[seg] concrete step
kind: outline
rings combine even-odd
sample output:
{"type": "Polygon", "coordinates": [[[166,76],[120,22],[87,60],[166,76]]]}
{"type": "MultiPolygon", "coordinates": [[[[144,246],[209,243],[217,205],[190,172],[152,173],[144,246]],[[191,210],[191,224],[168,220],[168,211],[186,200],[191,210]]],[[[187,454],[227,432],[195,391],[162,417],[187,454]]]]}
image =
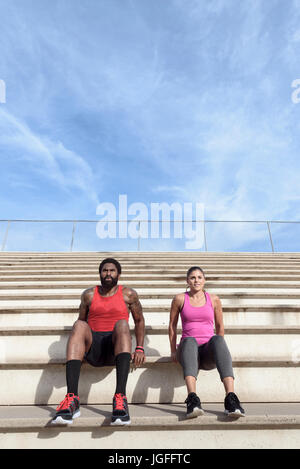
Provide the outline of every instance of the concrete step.
{"type": "Polygon", "coordinates": [[[300,259],[299,252],[230,252],[212,251],[208,252],[182,251],[102,251],[77,251],[71,252],[57,251],[41,252],[35,251],[31,252],[15,251],[12,252],[4,251],[0,253],[1,258],[20,259],[100,259],[108,257],[113,257],[123,259],[156,259],[161,257],[175,259],[179,258],[186,259],[193,259],[197,258],[210,259],[227,259],[236,258],[240,259],[247,258],[251,259],[256,258],[270,259],[281,258],[300,259]]]}
{"type": "MultiPolygon", "coordinates": [[[[56,404],[60,402],[66,393],[65,360],[54,359],[50,361],[37,358],[27,363],[24,359],[21,363],[0,364],[0,372],[1,382],[6,384],[0,388],[0,402],[4,405],[41,405],[56,404]]],[[[274,357],[270,359],[241,359],[233,361],[233,365],[235,377],[235,390],[242,402],[300,402],[300,397],[297,391],[300,378],[300,363],[293,362],[290,358],[280,359],[274,357]]],[[[184,402],[186,395],[186,389],[183,378],[181,365],[171,362],[170,357],[148,357],[145,364],[128,375],[127,387],[127,396],[130,403],[176,403],[184,402]]],[[[83,404],[109,404],[116,385],[116,374],[115,367],[107,367],[95,368],[84,362],[81,368],[81,372],[79,384],[79,394],[83,404]]],[[[224,398],[224,389],[216,369],[208,371],[200,370],[197,383],[199,393],[203,401],[210,402],[221,402],[224,398]]]]}
{"type": "MultiPolygon", "coordinates": [[[[13,308],[0,311],[0,327],[6,327],[10,326],[15,327],[22,326],[30,328],[33,326],[46,326],[50,324],[53,326],[71,326],[78,318],[78,308],[61,307],[44,309],[31,307],[27,309],[23,308],[17,309],[13,308]]],[[[300,325],[300,318],[299,311],[290,307],[281,310],[275,307],[273,308],[260,308],[256,310],[241,308],[231,308],[229,311],[223,310],[224,323],[226,327],[231,326],[242,326],[259,325],[263,326],[274,325],[287,326],[300,325]]],[[[144,309],[145,325],[161,326],[169,324],[169,311],[157,311],[151,308],[151,312],[144,309]]],[[[129,323],[134,324],[131,315],[129,323]]]]}
{"type": "MultiPolygon", "coordinates": [[[[0,406],[0,428],[1,448],[6,449],[70,449],[75,447],[79,449],[114,449],[119,452],[126,449],[191,449],[209,448],[213,449],[240,448],[258,449],[277,448],[285,449],[300,448],[300,411],[299,404],[289,403],[243,403],[247,416],[234,421],[224,416],[223,401],[215,404],[203,402],[204,415],[195,419],[187,420],[185,416],[186,408],[184,404],[162,405],[130,405],[131,425],[125,428],[109,426],[111,413],[111,405],[81,405],[81,416],[75,420],[69,428],[49,425],[55,411],[55,406],[0,406]]],[[[153,466],[153,458],[149,461],[140,460],[140,467],[153,466]]],[[[138,466],[138,462],[131,459],[126,462],[138,466]]],[[[118,453],[114,451],[111,456],[116,457],[118,453]]]]}
{"type": "MultiPolygon", "coordinates": [[[[264,263],[261,266],[257,265],[252,267],[250,266],[224,266],[216,265],[215,267],[203,268],[206,276],[217,274],[219,275],[232,273],[247,274],[264,274],[271,275],[276,273],[279,274],[299,275],[300,270],[300,266],[279,266],[267,268],[264,263]]],[[[89,267],[79,267],[73,268],[60,266],[54,267],[22,266],[22,268],[19,266],[6,266],[0,265],[0,271],[1,277],[13,274],[48,274],[56,274],[56,273],[68,275],[81,274],[96,276],[99,278],[98,269],[89,267]]],[[[173,265],[167,266],[168,265],[154,267],[148,264],[148,265],[138,267],[134,266],[131,268],[122,268],[122,277],[131,274],[135,275],[136,277],[140,274],[151,274],[155,274],[158,276],[163,274],[170,275],[179,275],[186,278],[186,274],[187,268],[185,269],[173,265]]]]}
{"type": "MultiPolygon", "coordinates": [[[[84,281],[87,286],[90,284],[95,285],[99,283],[99,275],[83,275],[85,274],[77,275],[71,274],[66,276],[61,274],[53,275],[25,275],[14,275],[0,276],[0,282],[18,282],[39,281],[49,282],[47,281],[55,282],[84,281]]],[[[288,282],[298,282],[300,279],[300,275],[259,275],[225,274],[223,275],[212,275],[206,276],[207,282],[215,281],[222,282],[226,281],[229,282],[234,281],[269,282],[279,282],[283,281],[288,282]]],[[[171,281],[186,285],[185,276],[168,274],[169,275],[160,275],[158,280],[157,275],[149,274],[142,274],[137,276],[132,274],[132,275],[121,276],[120,284],[127,284],[128,282],[165,281],[171,281]]]]}
{"type": "MultiPolygon", "coordinates": [[[[287,288],[279,290],[275,288],[253,288],[250,292],[244,288],[210,288],[209,291],[212,294],[217,294],[221,300],[230,299],[236,302],[237,299],[259,299],[263,303],[268,299],[273,299],[278,300],[283,299],[289,302],[292,299],[300,299],[300,288],[287,288]]],[[[50,289],[42,288],[37,289],[30,288],[26,289],[0,289],[0,301],[23,300],[37,300],[56,299],[60,300],[65,299],[70,299],[79,300],[84,289],[80,288],[76,289],[64,288],[59,289],[55,288],[50,289]]],[[[158,288],[144,288],[138,287],[136,290],[139,296],[140,300],[144,300],[159,299],[163,300],[167,299],[171,301],[174,296],[182,291],[178,287],[170,288],[165,287],[164,289],[158,288]]]]}
{"type": "MultiPolygon", "coordinates": [[[[220,261],[216,260],[212,261],[205,261],[198,259],[193,259],[193,261],[198,261],[202,270],[221,269],[243,269],[247,268],[256,269],[261,269],[263,268],[271,270],[276,269],[292,269],[299,270],[300,266],[300,258],[295,261],[288,260],[260,261],[250,260],[220,261]]],[[[93,270],[98,272],[100,262],[82,261],[75,262],[73,261],[46,261],[42,262],[30,261],[5,261],[0,258],[0,264],[1,270],[18,270],[47,269],[55,270],[59,269],[68,270],[93,270]]],[[[185,260],[184,261],[160,259],[156,261],[154,260],[143,261],[139,260],[135,260],[131,262],[127,262],[120,261],[122,266],[122,271],[131,270],[142,270],[150,267],[156,270],[170,268],[183,271],[185,274],[187,269],[191,266],[191,261],[185,260]]]]}
{"type": "MultiPolygon", "coordinates": [[[[99,441],[108,447],[120,448],[120,429],[112,429],[106,425],[110,416],[112,395],[115,388],[115,367],[94,368],[85,363],[82,367],[79,389],[82,406],[82,418],[75,421],[73,429],[55,429],[47,425],[50,415],[66,393],[65,368],[65,348],[72,324],[77,318],[81,292],[88,287],[99,283],[98,264],[105,257],[114,257],[120,260],[123,268],[122,283],[136,289],[142,300],[147,328],[145,342],[147,362],[128,376],[127,393],[131,408],[132,426],[122,430],[122,441],[126,449],[135,444],[167,448],[169,443],[178,449],[178,441],[188,443],[188,447],[216,447],[242,444],[254,447],[273,446],[276,440],[281,447],[300,443],[299,408],[300,397],[297,391],[300,375],[300,317],[299,312],[300,254],[296,253],[110,253],[0,253],[0,376],[5,386],[0,387],[0,401],[5,407],[0,408],[0,429],[1,447],[45,445],[55,447],[94,446],[99,448],[99,441]],[[204,418],[192,422],[184,420],[186,391],[181,366],[170,361],[167,329],[171,298],[177,293],[185,290],[185,274],[189,265],[200,265],[206,271],[208,292],[219,294],[223,303],[226,340],[232,355],[235,375],[235,389],[250,416],[238,422],[225,422],[221,414],[224,391],[217,370],[199,373],[197,388],[206,411],[204,418]],[[47,420],[41,420],[40,411],[48,411],[47,420]],[[267,402],[259,412],[255,408],[259,402],[267,402]],[[25,405],[32,415],[21,415],[25,405]],[[181,412],[173,412],[176,405],[181,412]]],[[[181,334],[179,320],[178,329],[178,342],[181,334]]]]}
{"type": "MultiPolygon", "coordinates": [[[[265,288],[265,290],[272,289],[276,290],[293,289],[299,292],[300,281],[274,281],[262,280],[250,281],[252,280],[236,281],[232,280],[228,281],[206,281],[206,289],[210,291],[213,289],[224,289],[224,293],[232,289],[245,289],[251,292],[255,289],[265,288]]],[[[48,289],[77,289],[82,291],[87,288],[87,281],[74,281],[70,280],[60,281],[37,281],[12,281],[6,282],[2,281],[0,284],[0,291],[5,290],[48,289]]],[[[186,286],[186,282],[173,280],[150,280],[146,281],[142,280],[126,280],[126,286],[140,290],[140,288],[153,288],[158,289],[163,292],[167,289],[175,286],[177,290],[181,289],[185,290],[186,286]]],[[[92,286],[100,283],[98,278],[95,283],[91,283],[92,286]]]]}
{"type": "Polygon", "coordinates": [[[2,251],[0,254],[1,258],[14,259],[88,259],[102,259],[108,257],[113,257],[125,260],[140,259],[158,259],[162,258],[179,259],[193,259],[197,258],[206,259],[247,259],[260,258],[268,260],[278,258],[299,259],[299,252],[225,252],[217,251],[213,252],[193,251],[113,251],[109,252],[105,251],[82,251],[66,252],[60,251],[40,252],[36,251],[32,252],[12,251],[2,251]]]}
{"type": "MultiPolygon", "coordinates": [[[[300,361],[300,325],[298,326],[272,326],[264,327],[260,326],[244,327],[228,327],[225,331],[225,339],[234,360],[245,359],[272,359],[276,350],[276,358],[284,360],[287,356],[291,360],[300,361]]],[[[37,358],[47,361],[56,360],[64,360],[66,352],[66,347],[71,328],[71,327],[37,327],[29,329],[25,327],[14,328],[10,327],[0,329],[0,360],[2,364],[29,362],[33,361],[37,358]]],[[[167,326],[147,326],[144,346],[146,355],[157,357],[170,355],[170,350],[167,326]]],[[[181,326],[177,331],[177,341],[180,342],[181,332],[181,326]]],[[[135,347],[135,336],[132,329],[133,351],[135,347]]]]}
{"type": "MultiPolygon", "coordinates": [[[[276,298],[240,298],[235,296],[228,298],[222,298],[223,311],[241,310],[244,311],[250,310],[255,311],[261,310],[262,311],[267,310],[282,311],[286,310],[295,311],[300,311],[299,298],[290,298],[290,297],[280,300],[276,298]]],[[[12,311],[46,310],[69,309],[69,310],[78,309],[80,302],[80,295],[73,299],[42,299],[36,300],[32,299],[22,300],[16,299],[4,300],[0,300],[0,309],[2,313],[12,311]]],[[[161,311],[163,312],[170,311],[172,296],[168,298],[142,298],[141,301],[144,311],[161,311]]]]}

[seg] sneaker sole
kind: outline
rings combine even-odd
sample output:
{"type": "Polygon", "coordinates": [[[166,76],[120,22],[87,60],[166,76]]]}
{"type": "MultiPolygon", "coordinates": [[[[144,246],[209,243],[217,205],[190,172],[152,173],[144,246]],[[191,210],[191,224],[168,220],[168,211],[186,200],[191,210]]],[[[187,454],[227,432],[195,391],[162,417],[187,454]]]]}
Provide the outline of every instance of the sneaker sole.
{"type": "Polygon", "coordinates": [[[51,421],[51,424],[54,425],[70,425],[73,423],[73,419],[77,418],[80,416],[80,411],[76,411],[72,418],[72,419],[65,419],[61,416],[59,416],[51,421]]]}
{"type": "Polygon", "coordinates": [[[117,419],[111,422],[110,425],[113,426],[121,426],[130,425],[131,423],[131,421],[129,420],[124,421],[119,418],[117,418],[117,419]]]}
{"type": "Polygon", "coordinates": [[[225,410],[225,415],[229,417],[231,417],[237,419],[241,417],[245,417],[245,414],[243,413],[238,409],[237,408],[234,412],[230,412],[227,410],[225,410]]]}
{"type": "Polygon", "coordinates": [[[193,411],[186,416],[188,420],[189,419],[196,418],[196,417],[204,415],[204,410],[200,408],[194,408],[193,411]]]}

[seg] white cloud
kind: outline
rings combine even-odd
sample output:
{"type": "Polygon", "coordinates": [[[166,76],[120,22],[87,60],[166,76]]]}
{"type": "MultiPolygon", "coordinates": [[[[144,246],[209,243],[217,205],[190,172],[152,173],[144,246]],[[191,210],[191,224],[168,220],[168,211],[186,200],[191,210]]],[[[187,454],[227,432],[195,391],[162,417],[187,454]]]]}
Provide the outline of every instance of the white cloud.
{"type": "MultiPolygon", "coordinates": [[[[48,138],[37,135],[24,123],[8,112],[4,110],[0,110],[0,145],[3,149],[4,158],[6,148],[15,155],[16,160],[20,163],[21,173],[25,179],[33,172],[41,174],[43,178],[53,181],[61,190],[70,191],[74,189],[79,189],[83,191],[87,197],[97,204],[98,200],[93,179],[93,173],[91,168],[83,157],[68,149],[64,146],[62,142],[52,142],[48,138]]],[[[20,184],[20,172],[17,175],[20,184]]],[[[23,185],[28,184],[23,180],[23,185]]]]}

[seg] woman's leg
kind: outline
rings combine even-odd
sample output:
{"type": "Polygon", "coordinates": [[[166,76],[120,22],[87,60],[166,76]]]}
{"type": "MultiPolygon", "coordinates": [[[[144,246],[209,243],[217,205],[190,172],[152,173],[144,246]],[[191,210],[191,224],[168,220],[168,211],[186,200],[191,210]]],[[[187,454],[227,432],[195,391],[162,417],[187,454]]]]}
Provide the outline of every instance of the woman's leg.
{"type": "Polygon", "coordinates": [[[198,373],[199,366],[198,361],[198,345],[196,339],[190,337],[182,340],[179,346],[177,353],[178,360],[181,365],[183,369],[183,375],[186,382],[188,392],[195,392],[196,388],[196,380],[198,373]]]}
{"type": "Polygon", "coordinates": [[[226,396],[224,401],[225,413],[228,415],[236,417],[240,417],[245,415],[244,409],[242,408],[239,400],[234,391],[234,376],[232,366],[232,359],[226,343],[223,337],[217,335],[212,337],[208,343],[203,346],[200,355],[200,368],[207,369],[211,369],[216,366],[225,389],[226,396]]]}
{"type": "Polygon", "coordinates": [[[230,392],[234,392],[234,376],[232,366],[232,360],[231,355],[228,348],[223,336],[214,335],[209,341],[209,342],[202,347],[200,358],[200,368],[207,370],[217,367],[220,377],[225,389],[226,395],[230,392]]]}
{"type": "Polygon", "coordinates": [[[183,372],[188,394],[187,398],[185,402],[187,405],[187,410],[186,417],[190,419],[198,416],[203,415],[204,411],[201,407],[201,403],[199,398],[196,393],[196,380],[198,373],[199,366],[198,353],[198,345],[197,341],[193,338],[185,338],[181,343],[179,347],[178,354],[178,360],[181,364],[183,368],[183,372]]]}

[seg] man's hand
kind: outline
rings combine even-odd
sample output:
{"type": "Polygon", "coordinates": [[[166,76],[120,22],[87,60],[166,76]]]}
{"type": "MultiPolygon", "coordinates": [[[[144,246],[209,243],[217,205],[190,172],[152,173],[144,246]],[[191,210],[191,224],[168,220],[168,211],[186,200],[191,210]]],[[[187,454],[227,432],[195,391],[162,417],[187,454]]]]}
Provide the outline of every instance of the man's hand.
{"type": "Polygon", "coordinates": [[[140,367],[145,361],[145,354],[141,351],[137,350],[133,353],[132,354],[132,359],[134,367],[135,368],[140,367]]]}

